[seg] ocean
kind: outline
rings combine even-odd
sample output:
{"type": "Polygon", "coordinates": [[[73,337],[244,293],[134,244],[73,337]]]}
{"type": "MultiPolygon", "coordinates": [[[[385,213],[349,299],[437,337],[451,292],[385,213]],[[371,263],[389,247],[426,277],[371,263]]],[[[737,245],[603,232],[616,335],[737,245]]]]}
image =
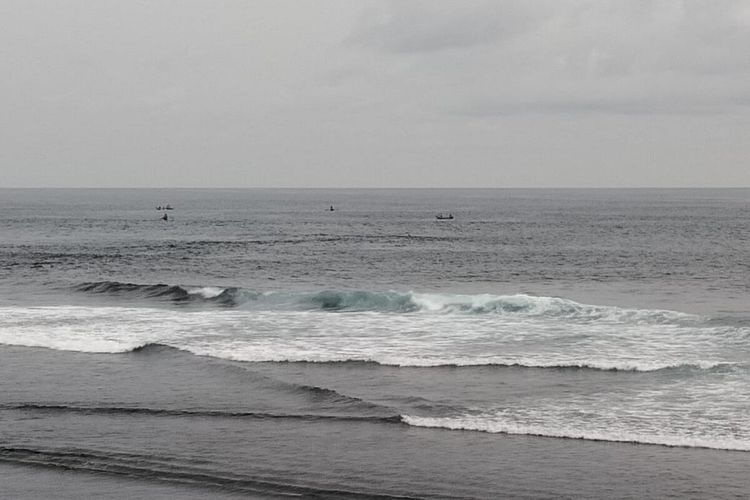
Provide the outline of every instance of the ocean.
{"type": "Polygon", "coordinates": [[[13,498],[285,498],[747,498],[750,487],[750,189],[477,189],[473,190],[175,189],[0,189],[0,486],[13,498]]]}

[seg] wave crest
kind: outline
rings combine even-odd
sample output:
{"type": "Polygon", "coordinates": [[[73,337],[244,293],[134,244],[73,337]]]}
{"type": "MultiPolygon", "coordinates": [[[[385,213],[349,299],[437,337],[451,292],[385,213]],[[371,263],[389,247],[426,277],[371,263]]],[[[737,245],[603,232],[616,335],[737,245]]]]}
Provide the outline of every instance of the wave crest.
{"type": "Polygon", "coordinates": [[[576,320],[590,321],[640,323],[666,323],[698,320],[698,316],[666,310],[632,309],[609,306],[588,305],[558,297],[535,296],[526,294],[501,295],[483,294],[454,294],[353,290],[326,290],[314,292],[256,292],[234,287],[188,286],[161,284],[148,285],[110,281],[83,283],[75,286],[74,290],[85,293],[102,294],[139,299],[168,301],[177,304],[199,304],[262,310],[319,310],[333,312],[426,313],[474,315],[488,315],[539,317],[557,317],[576,320]]]}
{"type": "Polygon", "coordinates": [[[240,294],[240,289],[232,287],[227,288],[207,287],[198,287],[194,288],[177,285],[159,284],[145,284],[126,283],[114,281],[104,281],[100,282],[90,282],[82,283],[73,287],[75,291],[87,293],[129,297],[133,298],[166,300],[177,304],[202,302],[231,307],[239,304],[237,299],[240,294]]]}

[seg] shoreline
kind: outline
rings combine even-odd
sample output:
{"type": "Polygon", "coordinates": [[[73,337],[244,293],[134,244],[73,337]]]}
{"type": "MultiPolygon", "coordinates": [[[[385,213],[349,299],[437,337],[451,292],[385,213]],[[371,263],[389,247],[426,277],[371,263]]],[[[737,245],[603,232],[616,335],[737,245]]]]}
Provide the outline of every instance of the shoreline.
{"type": "MultiPolygon", "coordinates": [[[[92,354],[36,348],[0,346],[0,392],[3,396],[0,418],[1,455],[0,474],[6,492],[17,498],[132,497],[166,498],[273,497],[281,495],[366,497],[494,498],[498,496],[536,498],[738,498],[750,490],[750,452],[723,450],[437,429],[366,420],[304,418],[225,418],[209,413],[256,409],[265,404],[288,405],[288,393],[265,392],[269,383],[275,388],[289,384],[275,376],[294,366],[273,366],[271,371],[248,363],[229,362],[165,350],[148,353],[92,354]],[[62,412],[41,408],[13,409],[13,402],[108,407],[141,407],[208,410],[195,416],[133,412],[62,412]],[[38,465],[22,465],[19,460],[35,460],[38,465]],[[110,470],[109,474],[88,470],[110,470]]],[[[325,388],[293,397],[316,400],[328,395],[325,388]]],[[[372,373],[348,371],[342,375],[369,377],[372,373]]]]}

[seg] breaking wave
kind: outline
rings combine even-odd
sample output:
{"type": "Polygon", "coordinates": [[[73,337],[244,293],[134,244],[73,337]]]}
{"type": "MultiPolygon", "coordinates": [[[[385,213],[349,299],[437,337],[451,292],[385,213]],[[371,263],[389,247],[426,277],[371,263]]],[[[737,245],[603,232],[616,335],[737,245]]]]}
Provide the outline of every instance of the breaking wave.
{"type": "Polygon", "coordinates": [[[181,304],[189,303],[258,310],[318,310],[334,312],[359,312],[406,313],[423,312],[445,314],[491,314],[509,316],[544,317],[558,317],[591,321],[600,321],[660,323],[699,320],[698,316],[673,311],[623,308],[612,306],[599,306],[582,304],[563,298],[515,294],[511,295],[418,293],[413,292],[346,290],[326,290],[314,292],[254,292],[235,287],[186,286],[162,284],[145,285],[112,281],[81,283],[73,288],[79,292],[137,299],[152,299],[181,304]]]}
{"type": "Polygon", "coordinates": [[[111,353],[158,349],[158,344],[204,356],[244,362],[306,362],[310,363],[365,362],[404,367],[442,367],[487,366],[620,371],[697,370],[747,370],[745,357],[750,328],[717,323],[708,318],[670,311],[587,305],[561,298],[524,295],[473,295],[351,291],[283,292],[254,293],[232,288],[141,285],[113,282],[79,284],[77,291],[88,293],[197,302],[232,307],[154,307],[141,303],[83,306],[0,307],[0,340],[2,344],[86,352],[111,353]]]}

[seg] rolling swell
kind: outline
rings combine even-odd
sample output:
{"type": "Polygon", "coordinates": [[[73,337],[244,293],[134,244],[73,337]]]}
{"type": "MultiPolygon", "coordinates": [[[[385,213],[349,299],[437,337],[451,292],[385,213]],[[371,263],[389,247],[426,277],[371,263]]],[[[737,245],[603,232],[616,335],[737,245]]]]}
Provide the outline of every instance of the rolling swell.
{"type": "MultiPolygon", "coordinates": [[[[251,371],[254,379],[261,379],[278,390],[303,396],[313,403],[318,405],[323,404],[344,410],[374,411],[386,414],[386,419],[391,417],[387,414],[393,413],[392,409],[360,398],[344,394],[332,389],[312,385],[298,384],[280,380],[256,373],[251,371]]],[[[155,343],[150,343],[135,348],[128,352],[140,355],[158,355],[171,352],[177,353],[182,351],[167,345],[155,343]]],[[[229,365],[224,367],[240,369],[243,373],[251,373],[245,368],[241,368],[237,365],[229,365]]]]}
{"type": "Polygon", "coordinates": [[[317,403],[326,403],[336,405],[359,406],[369,409],[383,409],[382,406],[366,401],[360,398],[350,396],[342,394],[332,389],[315,386],[305,385],[295,385],[277,381],[277,383],[283,383],[290,386],[292,390],[307,396],[313,401],[317,403]]]}
{"type": "Polygon", "coordinates": [[[206,288],[190,289],[178,285],[158,284],[151,284],[147,285],[112,281],[104,281],[100,282],[87,282],[74,286],[73,289],[78,292],[146,299],[158,299],[170,301],[174,303],[212,303],[217,305],[231,307],[237,305],[237,299],[238,289],[233,287],[216,290],[216,293],[206,293],[206,288]]]}
{"type": "Polygon", "coordinates": [[[345,489],[326,488],[322,486],[288,483],[281,477],[275,478],[266,474],[250,475],[233,473],[183,461],[177,462],[170,458],[160,459],[158,457],[126,453],[102,453],[98,451],[63,448],[59,449],[37,449],[25,447],[0,447],[0,461],[13,464],[28,465],[86,472],[102,473],[142,479],[194,485],[206,488],[211,488],[255,494],[290,496],[313,498],[356,498],[378,500],[409,500],[415,497],[372,493],[362,493],[345,489]]]}
{"type": "Polygon", "coordinates": [[[140,353],[147,354],[158,353],[166,351],[180,351],[180,349],[165,344],[157,343],[148,343],[141,345],[134,348],[127,352],[136,353],[140,353]]]}
{"type": "Polygon", "coordinates": [[[1,405],[0,409],[32,412],[55,413],[72,413],[86,415],[138,415],[160,417],[190,417],[234,419],[275,420],[326,421],[349,422],[396,423],[401,423],[401,415],[378,416],[314,414],[289,414],[217,410],[187,410],[141,407],[86,406],[70,405],[51,405],[31,403],[12,405],[1,405]]]}
{"type": "Polygon", "coordinates": [[[187,300],[189,295],[187,291],[183,288],[175,285],[157,284],[151,285],[142,285],[131,283],[125,283],[109,281],[101,282],[89,282],[80,284],[74,287],[75,290],[81,292],[106,294],[121,295],[131,294],[145,297],[154,298],[166,297],[176,301],[187,300]]]}

